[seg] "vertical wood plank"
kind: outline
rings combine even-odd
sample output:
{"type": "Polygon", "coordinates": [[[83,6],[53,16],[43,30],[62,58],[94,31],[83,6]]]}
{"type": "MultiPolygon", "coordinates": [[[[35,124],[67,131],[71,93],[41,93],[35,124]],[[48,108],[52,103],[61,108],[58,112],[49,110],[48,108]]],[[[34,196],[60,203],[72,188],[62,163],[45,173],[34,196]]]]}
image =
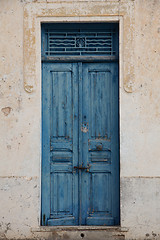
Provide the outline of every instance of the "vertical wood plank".
{"type": "MultiPolygon", "coordinates": [[[[78,98],[79,102],[78,109],[79,110],[78,115],[79,119],[78,124],[79,122],[78,130],[78,134],[79,138],[78,147],[79,151],[78,152],[79,162],[78,160],[78,165],[82,165],[83,161],[83,147],[82,136],[82,132],[81,130],[83,121],[82,118],[82,102],[83,98],[82,91],[83,93],[82,82],[82,64],[80,61],[78,64],[78,87],[79,85],[78,92],[78,98]]],[[[82,174],[80,170],[79,173],[79,178],[78,182],[79,190],[78,198],[79,212],[79,220],[78,224],[81,225],[82,223],[82,179],[82,174]]]]}
{"type": "Polygon", "coordinates": [[[47,64],[43,64],[42,67],[42,80],[43,78],[42,85],[42,120],[43,118],[42,125],[42,149],[43,147],[42,156],[42,179],[41,183],[42,191],[42,207],[41,211],[42,215],[42,225],[47,225],[47,218],[49,217],[50,211],[50,204],[48,203],[48,199],[50,200],[50,150],[50,110],[51,98],[50,94],[51,84],[49,75],[50,73],[47,64]]]}

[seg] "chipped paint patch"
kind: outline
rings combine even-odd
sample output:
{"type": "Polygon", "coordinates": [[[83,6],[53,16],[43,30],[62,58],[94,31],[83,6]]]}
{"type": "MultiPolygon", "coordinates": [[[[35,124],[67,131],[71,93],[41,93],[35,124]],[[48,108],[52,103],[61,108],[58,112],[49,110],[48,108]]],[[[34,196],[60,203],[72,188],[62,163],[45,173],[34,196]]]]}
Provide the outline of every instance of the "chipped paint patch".
{"type": "Polygon", "coordinates": [[[83,133],[87,133],[88,131],[88,124],[83,124],[82,123],[81,130],[83,133]]]}
{"type": "Polygon", "coordinates": [[[1,110],[5,116],[8,116],[10,113],[12,109],[11,107],[5,107],[1,109],[1,110]]]}
{"type": "Polygon", "coordinates": [[[33,91],[33,86],[31,85],[25,85],[24,88],[27,93],[32,93],[33,91]]]}
{"type": "Polygon", "coordinates": [[[134,92],[134,74],[130,75],[128,75],[127,74],[126,79],[124,83],[124,89],[127,93],[131,93],[134,92]]]}

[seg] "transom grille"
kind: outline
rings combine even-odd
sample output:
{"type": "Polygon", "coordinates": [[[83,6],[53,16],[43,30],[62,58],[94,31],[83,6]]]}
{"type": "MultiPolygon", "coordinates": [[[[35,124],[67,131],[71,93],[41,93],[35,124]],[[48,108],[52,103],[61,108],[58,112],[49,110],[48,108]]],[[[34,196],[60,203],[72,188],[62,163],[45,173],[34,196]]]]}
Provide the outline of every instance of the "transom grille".
{"type": "Polygon", "coordinates": [[[116,31],[112,28],[104,30],[104,29],[93,29],[89,31],[88,29],[86,30],[82,28],[73,29],[69,29],[65,31],[60,29],[49,28],[45,28],[44,31],[44,39],[45,43],[43,47],[43,51],[42,55],[47,57],[52,56],[70,56],[68,55],[77,56],[85,56],[85,55],[89,56],[100,55],[104,56],[108,55],[109,56],[113,56],[117,55],[117,47],[115,41],[115,37],[116,31]]]}

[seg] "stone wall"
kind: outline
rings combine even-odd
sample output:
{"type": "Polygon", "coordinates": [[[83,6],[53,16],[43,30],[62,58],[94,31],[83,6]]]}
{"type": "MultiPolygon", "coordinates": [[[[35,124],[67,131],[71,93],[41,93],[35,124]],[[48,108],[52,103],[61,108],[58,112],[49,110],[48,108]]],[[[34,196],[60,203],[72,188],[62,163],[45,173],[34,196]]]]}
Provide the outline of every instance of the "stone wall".
{"type": "Polygon", "coordinates": [[[159,91],[160,83],[160,0],[154,0],[39,0],[0,0],[0,27],[1,31],[0,46],[0,156],[0,238],[16,239],[34,238],[34,229],[38,229],[40,224],[40,204],[41,134],[41,74],[40,51],[40,21],[50,21],[103,21],[120,20],[120,26],[120,171],[121,205],[121,227],[127,228],[126,239],[160,239],[160,160],[160,149],[159,145],[160,139],[160,95],[159,91]]]}

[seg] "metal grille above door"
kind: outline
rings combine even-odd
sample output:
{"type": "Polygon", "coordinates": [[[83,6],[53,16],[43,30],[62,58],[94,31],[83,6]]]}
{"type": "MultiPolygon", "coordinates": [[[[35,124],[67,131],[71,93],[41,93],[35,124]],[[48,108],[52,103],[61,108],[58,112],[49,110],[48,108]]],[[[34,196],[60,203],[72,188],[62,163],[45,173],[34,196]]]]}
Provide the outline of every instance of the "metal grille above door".
{"type": "Polygon", "coordinates": [[[117,33],[117,24],[104,24],[100,23],[94,24],[78,24],[80,23],[73,24],[52,24],[52,26],[45,23],[43,28],[42,43],[42,56],[46,58],[52,56],[90,56],[118,56],[118,52],[117,33]]]}

